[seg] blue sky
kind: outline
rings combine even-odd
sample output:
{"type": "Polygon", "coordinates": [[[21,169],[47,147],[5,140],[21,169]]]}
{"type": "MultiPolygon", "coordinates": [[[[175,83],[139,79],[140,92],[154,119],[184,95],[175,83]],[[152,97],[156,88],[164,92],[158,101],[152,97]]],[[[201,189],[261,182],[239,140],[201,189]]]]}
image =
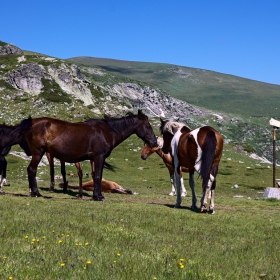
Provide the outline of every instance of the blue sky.
{"type": "Polygon", "coordinates": [[[280,85],[280,0],[270,0],[175,0],[171,1],[163,0],[140,0],[98,0],[73,0],[23,1],[1,1],[0,34],[0,40],[6,42],[14,44],[22,49],[34,51],[60,58],[68,58],[78,56],[87,56],[118,59],[124,60],[167,63],[210,70],[280,85]]]}

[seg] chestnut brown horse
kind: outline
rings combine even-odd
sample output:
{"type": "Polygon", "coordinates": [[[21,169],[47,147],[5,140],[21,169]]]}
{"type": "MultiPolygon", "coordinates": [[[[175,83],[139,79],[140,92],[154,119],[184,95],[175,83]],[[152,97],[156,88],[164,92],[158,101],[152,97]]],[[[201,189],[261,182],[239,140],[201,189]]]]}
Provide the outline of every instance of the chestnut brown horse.
{"type": "Polygon", "coordinates": [[[74,163],[86,160],[90,160],[93,180],[94,184],[93,199],[99,201],[104,200],[100,186],[105,159],[109,156],[112,150],[134,133],[145,142],[146,142],[153,148],[156,144],[156,137],[148,120],[148,117],[139,110],[137,114],[128,113],[126,116],[119,118],[112,118],[107,116],[103,119],[91,119],[87,121],[79,123],[73,123],[51,118],[38,118],[32,120],[32,128],[24,135],[32,154],[32,159],[27,169],[28,173],[28,178],[32,196],[41,196],[38,190],[36,178],[37,168],[40,161],[45,152],[49,153],[54,157],[64,162],[74,163]]]}
{"type": "MultiPolygon", "coordinates": [[[[216,185],[216,178],[218,171],[218,166],[222,156],[223,146],[223,136],[213,128],[209,126],[204,126],[191,131],[187,126],[178,127],[177,132],[172,133],[172,129],[170,131],[170,126],[172,127],[172,123],[169,121],[165,121],[161,120],[160,130],[163,136],[164,142],[162,150],[166,153],[170,153],[173,158],[177,190],[177,199],[175,208],[179,208],[181,203],[180,186],[180,167],[184,167],[189,169],[190,176],[192,184],[191,188],[194,189],[194,171],[198,172],[202,179],[202,183],[203,195],[201,201],[201,212],[207,212],[207,200],[210,195],[210,202],[209,213],[214,215],[214,192],[216,185]]],[[[193,190],[192,207],[195,210],[197,198],[194,191],[193,190]]]]}
{"type": "MultiPolygon", "coordinates": [[[[161,157],[163,161],[169,172],[171,187],[171,191],[168,195],[172,196],[176,195],[176,190],[174,184],[174,169],[171,155],[168,152],[167,154],[163,153],[162,149],[163,143],[163,138],[159,137],[157,137],[157,146],[153,148],[149,147],[150,146],[146,143],[145,143],[141,153],[141,159],[146,160],[151,154],[156,153],[161,157]]],[[[183,172],[189,173],[189,169],[183,167],[181,168],[180,169],[180,178],[182,191],[181,196],[184,197],[188,194],[185,188],[182,173],[183,172]]]]}

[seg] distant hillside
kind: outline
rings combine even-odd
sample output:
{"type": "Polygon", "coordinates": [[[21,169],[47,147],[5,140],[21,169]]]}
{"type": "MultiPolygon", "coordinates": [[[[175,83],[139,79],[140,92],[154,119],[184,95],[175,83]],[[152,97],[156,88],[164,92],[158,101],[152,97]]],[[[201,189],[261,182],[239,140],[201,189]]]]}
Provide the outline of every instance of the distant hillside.
{"type": "Polygon", "coordinates": [[[63,60],[27,50],[23,51],[19,48],[0,41],[0,123],[14,124],[30,115],[33,117],[50,116],[75,122],[94,117],[101,117],[105,114],[117,116],[141,109],[149,116],[156,133],[159,122],[159,117],[166,118],[174,116],[178,117],[192,128],[204,125],[211,125],[222,133],[227,144],[250,155],[254,154],[271,160],[272,154],[271,128],[268,123],[270,116],[280,120],[276,107],[278,103],[280,87],[231,76],[203,70],[158,63],[143,63],[91,58],[77,58],[69,60],[63,60]]]}
{"type": "Polygon", "coordinates": [[[158,88],[171,96],[187,102],[194,105],[204,107],[212,110],[225,112],[243,116],[270,118],[268,117],[280,118],[280,106],[278,105],[280,98],[280,86],[256,81],[239,77],[206,70],[167,64],[139,62],[126,61],[88,57],[76,57],[68,59],[69,61],[90,66],[96,66],[112,73],[119,74],[126,77],[148,83],[158,88]]]}

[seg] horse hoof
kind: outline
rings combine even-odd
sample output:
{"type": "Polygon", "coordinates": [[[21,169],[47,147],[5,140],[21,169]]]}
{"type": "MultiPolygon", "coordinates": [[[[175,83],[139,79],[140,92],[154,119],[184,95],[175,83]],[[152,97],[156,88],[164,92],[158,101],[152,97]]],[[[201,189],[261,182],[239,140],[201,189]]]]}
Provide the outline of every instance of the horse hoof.
{"type": "Polygon", "coordinates": [[[176,194],[177,193],[171,192],[170,192],[169,196],[175,196],[176,194]]]}
{"type": "Polygon", "coordinates": [[[35,193],[32,193],[31,191],[30,196],[33,197],[42,197],[42,196],[39,192],[35,193]]]}
{"type": "Polygon", "coordinates": [[[180,208],[180,204],[178,205],[177,203],[174,207],[174,209],[179,209],[180,208]]]}
{"type": "Polygon", "coordinates": [[[215,214],[215,213],[214,209],[209,209],[209,214],[215,214]]]}
{"type": "Polygon", "coordinates": [[[104,201],[105,199],[102,195],[100,196],[93,196],[93,200],[96,201],[104,201]]]}
{"type": "Polygon", "coordinates": [[[203,205],[202,207],[201,205],[201,209],[200,212],[203,213],[207,213],[207,208],[203,205]]]}
{"type": "Polygon", "coordinates": [[[181,196],[184,197],[188,196],[187,195],[186,191],[185,193],[184,191],[181,196]]]}
{"type": "Polygon", "coordinates": [[[191,210],[196,211],[198,209],[196,205],[192,205],[191,208],[191,210]]]}
{"type": "Polygon", "coordinates": [[[54,190],[55,189],[51,188],[50,187],[49,192],[54,192],[54,190]]]}
{"type": "Polygon", "coordinates": [[[5,193],[1,188],[0,191],[0,195],[5,195],[5,193]]]}

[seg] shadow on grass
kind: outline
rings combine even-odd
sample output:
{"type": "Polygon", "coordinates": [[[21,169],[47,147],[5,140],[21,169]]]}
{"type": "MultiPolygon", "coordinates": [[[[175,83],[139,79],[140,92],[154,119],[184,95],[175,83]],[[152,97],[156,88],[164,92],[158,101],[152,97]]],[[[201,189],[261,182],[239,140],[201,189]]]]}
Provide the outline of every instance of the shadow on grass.
{"type": "MultiPolygon", "coordinates": [[[[62,189],[54,189],[54,191],[49,193],[62,194],[70,196],[68,197],[55,197],[48,195],[43,195],[40,197],[37,198],[51,199],[53,198],[68,199],[73,199],[73,198],[77,199],[78,192],[75,192],[69,189],[68,188],[67,194],[64,194],[62,189]]],[[[5,195],[17,196],[22,197],[31,197],[29,193],[21,194],[23,193],[18,193],[6,192],[5,190],[5,195]]],[[[92,196],[87,193],[84,192],[83,195],[83,199],[88,200],[92,198],[92,196]]],[[[47,192],[49,191],[49,188],[40,188],[38,189],[47,192]]]]}
{"type": "Polygon", "coordinates": [[[193,209],[191,207],[187,206],[180,206],[180,208],[174,208],[174,204],[165,204],[163,205],[169,208],[172,208],[178,210],[183,209],[198,213],[201,213],[199,208],[193,209]]]}

